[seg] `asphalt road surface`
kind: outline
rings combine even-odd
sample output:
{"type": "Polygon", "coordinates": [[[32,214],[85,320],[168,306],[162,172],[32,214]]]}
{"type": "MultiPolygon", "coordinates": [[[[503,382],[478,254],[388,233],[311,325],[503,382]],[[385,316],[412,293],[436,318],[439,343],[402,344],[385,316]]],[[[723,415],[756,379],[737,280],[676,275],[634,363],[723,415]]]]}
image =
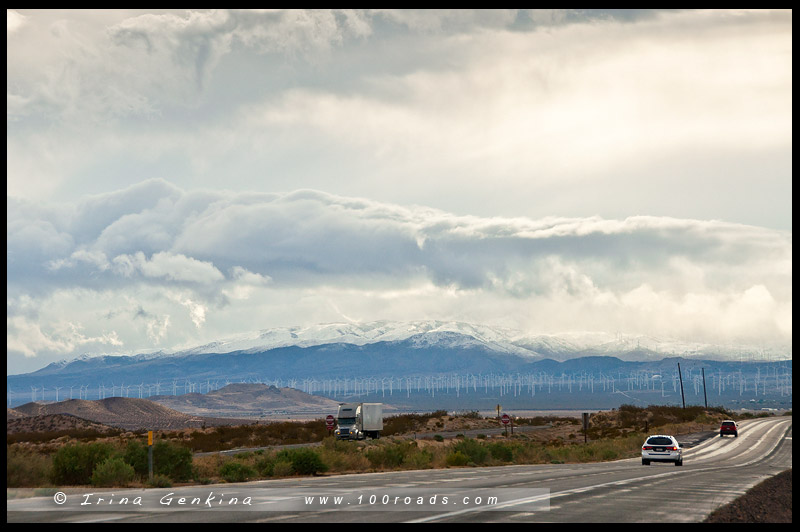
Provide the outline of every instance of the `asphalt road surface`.
{"type": "Polygon", "coordinates": [[[640,458],[589,464],[555,464],[411,471],[313,477],[165,489],[109,490],[78,490],[29,499],[7,501],[7,522],[317,522],[321,523],[422,522],[700,522],[715,509],[735,499],[762,480],[792,467],[792,417],[777,417],[741,422],[739,438],[714,436],[684,451],[684,465],[658,464],[643,466],[640,458]]]}

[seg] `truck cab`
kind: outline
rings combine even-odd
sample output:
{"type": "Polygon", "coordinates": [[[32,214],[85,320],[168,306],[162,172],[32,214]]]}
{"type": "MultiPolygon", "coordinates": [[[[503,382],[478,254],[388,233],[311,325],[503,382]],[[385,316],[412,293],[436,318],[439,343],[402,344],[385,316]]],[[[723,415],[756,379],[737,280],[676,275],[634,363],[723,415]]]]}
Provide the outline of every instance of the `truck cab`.
{"type": "Polygon", "coordinates": [[[379,438],[380,432],[383,428],[382,403],[340,403],[337,417],[338,423],[335,432],[336,439],[360,440],[369,437],[373,439],[379,438]]]}
{"type": "Polygon", "coordinates": [[[337,416],[337,426],[335,432],[336,439],[360,439],[358,436],[359,431],[357,426],[357,409],[359,405],[356,403],[340,403],[337,416]]]}

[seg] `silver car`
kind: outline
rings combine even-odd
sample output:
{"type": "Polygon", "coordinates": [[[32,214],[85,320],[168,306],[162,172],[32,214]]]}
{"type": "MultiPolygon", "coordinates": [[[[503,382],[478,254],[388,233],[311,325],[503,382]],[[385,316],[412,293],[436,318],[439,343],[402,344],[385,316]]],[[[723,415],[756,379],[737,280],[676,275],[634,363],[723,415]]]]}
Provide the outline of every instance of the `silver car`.
{"type": "Polygon", "coordinates": [[[682,450],[681,446],[673,436],[667,435],[650,435],[642,446],[642,465],[650,465],[651,462],[672,462],[677,466],[683,466],[682,450]]]}

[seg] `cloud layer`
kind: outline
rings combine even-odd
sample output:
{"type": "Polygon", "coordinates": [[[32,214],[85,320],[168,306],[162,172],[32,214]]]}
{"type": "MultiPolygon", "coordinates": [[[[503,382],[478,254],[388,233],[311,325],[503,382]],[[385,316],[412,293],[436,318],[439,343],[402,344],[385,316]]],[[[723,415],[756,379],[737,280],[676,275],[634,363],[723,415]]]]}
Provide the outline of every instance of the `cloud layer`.
{"type": "Polygon", "coordinates": [[[278,194],[185,191],[161,180],[151,180],[117,192],[93,197],[74,205],[36,205],[17,200],[8,203],[8,342],[10,354],[65,353],[87,349],[131,351],[196,344],[235,332],[324,321],[435,318],[490,323],[540,332],[586,329],[638,332],[708,341],[791,342],[791,235],[784,232],[730,223],[641,216],[615,221],[597,217],[540,219],[462,216],[431,208],[403,206],[306,190],[278,194]]]}
{"type": "Polygon", "coordinates": [[[792,12],[785,10],[7,10],[7,334],[9,371],[34,370],[48,361],[87,352],[134,352],[190,346],[245,331],[332,321],[451,319],[542,332],[589,330],[650,333],[699,341],[791,344],[792,111],[792,12]]]}
{"type": "Polygon", "coordinates": [[[110,192],[156,176],[187,188],[215,188],[222,178],[231,190],[275,192],[308,188],[402,204],[428,205],[452,212],[539,218],[552,215],[624,218],[637,214],[732,221],[784,229],[791,228],[791,168],[792,36],[790,11],[610,11],[284,11],[238,10],[129,12],[97,11],[80,17],[70,11],[8,12],[8,193],[21,197],[80,198],[83,193],[110,192]]]}

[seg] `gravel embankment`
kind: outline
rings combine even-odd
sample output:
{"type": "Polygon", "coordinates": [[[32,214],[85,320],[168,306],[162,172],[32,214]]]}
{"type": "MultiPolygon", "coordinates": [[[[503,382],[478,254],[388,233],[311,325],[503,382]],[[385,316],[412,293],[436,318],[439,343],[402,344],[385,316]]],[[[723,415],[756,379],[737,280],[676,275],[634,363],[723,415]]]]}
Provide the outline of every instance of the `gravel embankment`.
{"type": "Polygon", "coordinates": [[[704,522],[713,523],[792,523],[792,470],[789,469],[755,486],[745,494],[709,515],[704,522]]]}

